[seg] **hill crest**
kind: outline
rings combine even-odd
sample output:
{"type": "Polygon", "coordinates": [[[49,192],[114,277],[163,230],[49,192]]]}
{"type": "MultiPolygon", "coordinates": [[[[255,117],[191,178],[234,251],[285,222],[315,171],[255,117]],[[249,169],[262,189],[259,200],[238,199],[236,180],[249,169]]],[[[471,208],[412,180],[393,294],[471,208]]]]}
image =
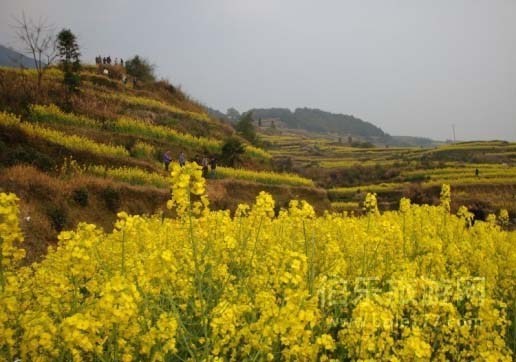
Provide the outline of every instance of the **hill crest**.
{"type": "Polygon", "coordinates": [[[345,136],[357,136],[369,139],[381,137],[385,137],[386,133],[380,128],[369,122],[362,120],[351,115],[339,114],[329,112],[318,109],[303,107],[305,108],[296,108],[293,112],[286,108],[260,108],[252,109],[254,120],[275,118],[279,119],[286,124],[289,128],[298,129],[304,129],[308,131],[322,133],[333,133],[345,136]]]}

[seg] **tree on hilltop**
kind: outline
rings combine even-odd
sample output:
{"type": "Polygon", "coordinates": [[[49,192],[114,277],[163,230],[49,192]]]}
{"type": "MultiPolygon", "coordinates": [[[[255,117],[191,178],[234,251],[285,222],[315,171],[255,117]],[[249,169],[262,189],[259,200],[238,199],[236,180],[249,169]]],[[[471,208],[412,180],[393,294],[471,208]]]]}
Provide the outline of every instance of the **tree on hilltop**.
{"type": "Polygon", "coordinates": [[[155,73],[155,66],[150,63],[147,59],[143,58],[136,54],[134,57],[130,59],[125,62],[125,67],[127,74],[128,74],[143,82],[152,82],[156,80],[155,73]]]}
{"type": "Polygon", "coordinates": [[[70,93],[76,91],[80,83],[80,77],[79,72],[81,67],[80,62],[80,52],[76,37],[69,29],[64,29],[57,35],[57,47],[60,59],[60,64],[64,74],[63,82],[70,93]]]}

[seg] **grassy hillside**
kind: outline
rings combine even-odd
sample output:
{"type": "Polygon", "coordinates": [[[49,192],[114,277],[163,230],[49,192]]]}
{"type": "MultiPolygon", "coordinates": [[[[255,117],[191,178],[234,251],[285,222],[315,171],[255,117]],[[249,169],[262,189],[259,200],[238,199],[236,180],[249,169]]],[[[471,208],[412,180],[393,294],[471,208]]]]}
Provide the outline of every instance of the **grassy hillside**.
{"type": "Polygon", "coordinates": [[[279,199],[278,207],[286,206],[288,198],[300,197],[311,200],[320,211],[330,206],[325,190],[315,188],[312,180],[293,174],[272,172],[272,157],[267,151],[248,144],[241,138],[245,151],[240,157],[235,168],[226,166],[221,154],[224,141],[230,136],[239,138],[231,126],[206,114],[203,107],[191,99],[179,89],[164,81],[133,86],[122,82],[123,68],[114,66],[110,68],[110,77],[105,76],[95,67],[86,67],[81,74],[82,82],[79,92],[69,97],[61,83],[62,73],[55,67],[46,72],[41,88],[37,88],[35,71],[0,67],[0,191],[16,192],[22,198],[21,210],[25,217],[23,226],[28,240],[30,260],[43,253],[48,243],[55,240],[58,231],[74,227],[80,221],[93,222],[111,230],[118,210],[139,214],[160,212],[170,197],[170,179],[161,161],[164,151],[170,151],[175,163],[180,152],[184,151],[189,162],[204,156],[218,158],[217,171],[209,177],[208,187],[215,209],[222,207],[234,210],[240,202],[250,203],[262,189],[267,189],[279,199]]]}

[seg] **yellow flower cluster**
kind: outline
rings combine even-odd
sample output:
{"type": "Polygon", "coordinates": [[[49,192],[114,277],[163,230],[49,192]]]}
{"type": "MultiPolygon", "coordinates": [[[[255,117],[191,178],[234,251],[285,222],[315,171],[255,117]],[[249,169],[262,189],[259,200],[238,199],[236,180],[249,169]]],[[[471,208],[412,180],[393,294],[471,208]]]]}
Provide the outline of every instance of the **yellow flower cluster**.
{"type": "Polygon", "coordinates": [[[124,147],[115,145],[96,142],[88,138],[78,135],[68,134],[52,129],[46,128],[36,124],[22,123],[18,117],[4,112],[5,113],[0,113],[0,125],[10,126],[14,126],[19,128],[29,135],[36,137],[40,137],[54,143],[73,150],[85,151],[105,156],[106,155],[117,157],[128,157],[129,153],[124,147]]]}
{"type": "MultiPolygon", "coordinates": [[[[204,137],[197,137],[187,133],[181,133],[169,127],[151,124],[143,121],[134,119],[127,117],[120,117],[119,119],[109,122],[103,124],[90,118],[84,116],[63,112],[58,106],[52,105],[31,105],[31,117],[34,121],[51,124],[59,124],[67,126],[72,126],[111,130],[116,132],[141,136],[178,144],[183,146],[206,149],[211,152],[219,152],[222,146],[221,142],[215,139],[204,137]]],[[[247,144],[245,147],[246,154],[252,157],[264,159],[271,159],[271,155],[262,149],[247,144]]]]}
{"type": "Polygon", "coordinates": [[[146,158],[152,160],[156,154],[156,149],[153,145],[146,143],[142,141],[137,141],[131,149],[131,153],[133,157],[140,158],[146,158]]]}
{"type": "Polygon", "coordinates": [[[350,210],[352,211],[360,209],[360,204],[359,202],[351,201],[346,202],[342,201],[338,201],[336,202],[332,202],[331,204],[332,210],[337,211],[345,211],[350,210]]]}
{"type": "Polygon", "coordinates": [[[3,350],[8,357],[14,352],[20,336],[16,324],[19,316],[17,315],[22,307],[19,300],[19,294],[22,287],[19,283],[23,278],[23,272],[20,271],[19,264],[25,255],[24,249],[19,248],[20,244],[23,240],[23,236],[20,228],[18,224],[18,210],[17,206],[18,198],[13,194],[0,193],[0,357],[3,350]]]}
{"type": "MultiPolygon", "coordinates": [[[[439,186],[445,183],[453,186],[476,185],[513,185],[515,174],[511,171],[495,177],[483,177],[479,178],[475,176],[467,177],[466,175],[459,178],[451,179],[445,178],[436,180],[432,180],[420,183],[421,186],[425,187],[439,186]]],[[[351,197],[360,192],[383,193],[395,191],[400,192],[405,188],[412,184],[409,182],[401,182],[397,183],[384,183],[358,186],[333,188],[328,190],[329,196],[334,199],[345,199],[351,197]]]]}
{"type": "Polygon", "coordinates": [[[129,105],[134,106],[141,106],[155,109],[168,112],[182,116],[186,116],[193,119],[206,122],[210,121],[209,117],[204,113],[200,113],[196,112],[186,111],[180,108],[174,106],[155,99],[137,96],[133,96],[128,94],[118,93],[104,93],[103,95],[107,98],[115,99],[123,102],[129,105]]]}
{"type": "Polygon", "coordinates": [[[512,178],[516,177],[516,167],[500,164],[469,164],[465,166],[457,164],[455,167],[450,167],[431,169],[422,170],[402,171],[402,177],[417,177],[421,178],[428,177],[435,182],[439,181],[452,180],[460,181],[460,180],[465,178],[470,179],[489,178],[487,179],[506,178],[512,178]],[[481,170],[479,176],[475,176],[475,170],[477,169],[481,170]]]}
{"type": "Polygon", "coordinates": [[[202,168],[194,162],[190,162],[182,167],[178,164],[174,163],[172,167],[171,175],[172,189],[172,199],[166,204],[169,209],[176,207],[179,217],[191,216],[192,213],[198,215],[203,207],[208,211],[207,207],[209,203],[205,191],[205,180],[202,176],[202,168]],[[201,199],[194,202],[192,197],[198,196],[201,199]]]}
{"type": "Polygon", "coordinates": [[[441,204],[448,213],[450,211],[451,197],[451,190],[449,185],[445,184],[442,187],[440,194],[440,200],[441,204]]]}
{"type": "Polygon", "coordinates": [[[232,178],[273,185],[277,184],[299,186],[304,186],[313,187],[314,185],[313,181],[295,174],[285,173],[280,173],[268,171],[256,171],[241,169],[237,169],[226,167],[217,167],[216,177],[223,178],[232,178]]]}
{"type": "Polygon", "coordinates": [[[14,127],[19,126],[20,122],[21,122],[20,117],[12,113],[4,112],[0,112],[0,125],[8,127],[14,127]]]}
{"type": "Polygon", "coordinates": [[[378,193],[391,191],[398,190],[404,187],[406,185],[403,183],[381,183],[383,184],[364,185],[360,186],[344,187],[333,188],[328,190],[328,193],[330,197],[338,199],[339,198],[349,197],[354,195],[360,192],[374,193],[378,193]]]}
{"type": "MultiPolygon", "coordinates": [[[[0,66],[0,70],[6,72],[10,72],[28,76],[36,78],[38,74],[36,69],[25,69],[14,67],[10,67],[0,66]]],[[[63,75],[62,71],[56,67],[50,67],[44,71],[44,78],[50,78],[54,80],[58,79],[62,79],[63,75]]]]}
{"type": "Polygon", "coordinates": [[[61,110],[60,108],[53,104],[48,105],[31,105],[30,110],[30,115],[32,120],[43,123],[53,123],[58,124],[79,126],[92,128],[96,128],[100,126],[100,123],[90,118],[72,113],[67,113],[61,110]]]}
{"type": "MultiPolygon", "coordinates": [[[[160,188],[167,188],[170,182],[169,178],[162,174],[154,172],[150,172],[140,168],[126,166],[117,168],[98,165],[81,166],[74,160],[66,161],[61,168],[59,174],[64,177],[72,174],[76,175],[84,173],[125,182],[133,185],[152,186],[160,188]]],[[[261,171],[241,170],[224,167],[217,167],[216,178],[228,178],[246,180],[266,184],[271,184],[301,186],[313,186],[312,180],[306,179],[296,175],[276,173],[267,171],[261,171]]],[[[195,163],[191,163],[191,168],[195,163]]]]}
{"type": "Polygon", "coordinates": [[[268,160],[272,158],[271,154],[268,152],[260,148],[252,146],[253,145],[245,145],[245,150],[248,155],[252,157],[260,158],[268,160]]]}
{"type": "Polygon", "coordinates": [[[152,186],[159,188],[166,188],[169,184],[169,180],[164,176],[158,173],[146,171],[142,169],[134,167],[126,167],[112,168],[99,165],[89,165],[84,172],[93,175],[125,182],[133,185],[152,186]]]}
{"type": "Polygon", "coordinates": [[[18,198],[13,194],[0,193],[0,277],[0,288],[5,284],[5,280],[16,267],[18,263],[25,255],[24,250],[19,248],[19,244],[24,240],[20,229],[18,225],[18,219],[17,206],[18,198]]]}
{"type": "Polygon", "coordinates": [[[378,214],[379,212],[377,202],[376,194],[372,193],[367,193],[364,203],[364,209],[367,214],[378,214]]]}
{"type": "Polygon", "coordinates": [[[132,134],[154,138],[191,147],[200,147],[215,152],[219,150],[221,146],[220,142],[214,139],[203,137],[198,137],[185,133],[178,132],[171,128],[162,126],[149,124],[142,121],[126,117],[121,117],[114,122],[111,126],[114,131],[132,134]]]}
{"type": "MultiPolygon", "coordinates": [[[[57,247],[51,247],[42,262],[25,267],[10,262],[5,264],[0,300],[0,358],[45,361],[65,360],[134,361],[184,360],[189,361],[338,361],[355,360],[410,361],[447,360],[512,361],[510,321],[514,319],[514,310],[509,304],[516,299],[516,235],[491,222],[467,222],[468,214],[464,210],[458,215],[448,214],[445,201],[450,197],[445,187],[441,206],[411,205],[407,199],[400,202],[400,211],[380,213],[373,211],[362,218],[327,213],[318,217],[308,203],[294,200],[287,209],[276,212],[273,197],[261,192],[253,206],[240,205],[234,216],[227,211],[209,211],[199,166],[191,163],[184,167],[172,166],[172,200],[167,205],[177,211],[178,218],[169,219],[159,216],[132,216],[120,212],[113,232],[107,233],[94,225],[80,224],[75,231],[61,232],[57,247]]],[[[16,197],[3,194],[0,198],[0,233],[3,255],[18,262],[21,255],[13,249],[21,237],[17,223],[16,197]]],[[[374,202],[371,195],[368,201],[374,211],[374,202]]]]}
{"type": "Polygon", "coordinates": [[[192,135],[176,131],[171,128],[152,124],[127,117],[122,117],[114,121],[103,124],[93,119],[71,113],[64,112],[56,106],[52,104],[47,106],[41,105],[35,105],[31,106],[31,118],[37,122],[55,124],[61,124],[67,126],[72,126],[111,130],[116,132],[152,138],[192,147],[202,147],[213,152],[219,151],[221,146],[220,141],[204,137],[196,137],[192,135]]]}

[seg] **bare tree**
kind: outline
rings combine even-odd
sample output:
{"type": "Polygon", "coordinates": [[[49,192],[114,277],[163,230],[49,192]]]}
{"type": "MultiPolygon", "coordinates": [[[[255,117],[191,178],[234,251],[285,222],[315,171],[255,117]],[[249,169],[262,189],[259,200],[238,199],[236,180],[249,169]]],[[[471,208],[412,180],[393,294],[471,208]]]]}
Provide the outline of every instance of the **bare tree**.
{"type": "Polygon", "coordinates": [[[25,47],[24,52],[27,54],[32,56],[38,77],[38,89],[40,88],[44,72],[46,71],[56,58],[58,54],[56,46],[56,38],[54,28],[41,19],[36,22],[32,19],[28,19],[23,12],[21,18],[15,18],[16,23],[15,27],[17,37],[22,41],[25,47]]]}

